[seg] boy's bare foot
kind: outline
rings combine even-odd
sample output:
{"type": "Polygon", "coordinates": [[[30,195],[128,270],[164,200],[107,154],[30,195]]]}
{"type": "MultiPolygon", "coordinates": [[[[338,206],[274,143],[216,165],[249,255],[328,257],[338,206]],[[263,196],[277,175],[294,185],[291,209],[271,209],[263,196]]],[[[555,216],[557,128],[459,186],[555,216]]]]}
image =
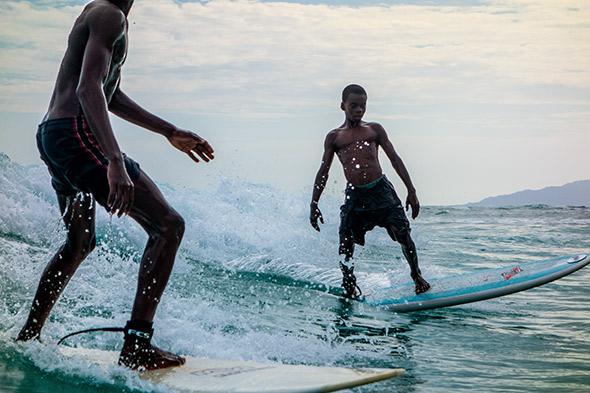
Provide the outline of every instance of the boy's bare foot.
{"type": "Polygon", "coordinates": [[[420,275],[415,278],[414,277],[415,287],[415,294],[419,294],[423,293],[427,291],[431,288],[430,284],[421,276],[420,275]]]}
{"type": "Polygon", "coordinates": [[[127,367],[133,370],[146,371],[181,366],[186,362],[185,358],[167,351],[161,349],[150,344],[144,345],[125,345],[122,350],[119,359],[119,365],[127,367]]]}
{"type": "Polygon", "coordinates": [[[342,283],[341,285],[344,290],[344,297],[352,299],[358,299],[362,296],[362,292],[357,284],[355,275],[354,274],[354,266],[348,267],[340,261],[340,266],[343,276],[342,283]]]}
{"type": "Polygon", "coordinates": [[[38,328],[30,327],[26,324],[21,330],[18,335],[16,339],[16,341],[29,341],[34,339],[36,340],[40,340],[40,329],[38,328]]]}
{"type": "Polygon", "coordinates": [[[119,359],[118,364],[129,368],[133,370],[144,371],[161,369],[180,366],[184,364],[186,360],[185,358],[154,346],[150,342],[153,334],[152,323],[143,321],[129,321],[125,328],[125,341],[119,359]]]}

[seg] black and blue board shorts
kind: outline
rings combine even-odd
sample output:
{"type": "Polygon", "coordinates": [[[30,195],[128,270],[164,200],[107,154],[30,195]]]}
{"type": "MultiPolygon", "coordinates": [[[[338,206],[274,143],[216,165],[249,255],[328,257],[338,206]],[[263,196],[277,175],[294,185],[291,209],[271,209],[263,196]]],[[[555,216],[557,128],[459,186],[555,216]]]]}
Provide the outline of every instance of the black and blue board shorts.
{"type": "Polygon", "coordinates": [[[365,234],[376,226],[387,228],[393,226],[395,232],[401,235],[410,234],[410,224],[407,218],[401,202],[396,193],[392,184],[383,174],[380,178],[366,185],[358,186],[348,185],[345,192],[345,201],[340,210],[341,221],[339,231],[340,239],[339,254],[352,256],[355,243],[364,246],[365,242],[365,234]]]}
{"type": "MultiPolygon", "coordinates": [[[[86,120],[83,116],[66,118],[52,119],[40,124],[36,136],[38,149],[41,158],[47,166],[51,177],[52,186],[57,193],[64,196],[71,196],[80,192],[91,193],[100,204],[105,205],[108,199],[109,189],[107,174],[108,162],[86,120]]],[[[132,181],[136,181],[140,174],[139,164],[124,154],[124,161],[126,169],[132,181]]]]}

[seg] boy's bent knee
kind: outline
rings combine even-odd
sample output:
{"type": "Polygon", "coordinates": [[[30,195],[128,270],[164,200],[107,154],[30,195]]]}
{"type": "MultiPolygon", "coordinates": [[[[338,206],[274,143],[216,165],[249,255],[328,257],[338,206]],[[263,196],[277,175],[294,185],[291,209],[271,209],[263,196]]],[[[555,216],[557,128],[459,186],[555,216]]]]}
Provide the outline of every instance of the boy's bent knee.
{"type": "Polygon", "coordinates": [[[172,210],[165,215],[164,220],[163,226],[161,229],[163,235],[170,238],[179,240],[182,239],[185,229],[185,222],[183,218],[180,214],[173,210],[172,210]]]}
{"type": "Polygon", "coordinates": [[[411,246],[413,243],[410,233],[411,233],[411,231],[409,227],[403,227],[401,228],[390,228],[390,234],[394,239],[396,241],[402,245],[405,246],[411,246]]]}

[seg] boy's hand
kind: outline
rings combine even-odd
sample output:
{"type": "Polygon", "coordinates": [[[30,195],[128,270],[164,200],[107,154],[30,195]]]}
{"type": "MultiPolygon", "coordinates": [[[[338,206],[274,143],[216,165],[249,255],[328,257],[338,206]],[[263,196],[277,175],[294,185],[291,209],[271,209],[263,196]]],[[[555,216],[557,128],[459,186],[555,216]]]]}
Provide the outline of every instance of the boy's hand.
{"type": "Polygon", "coordinates": [[[198,163],[199,161],[197,156],[206,162],[208,162],[214,158],[214,151],[207,141],[196,134],[192,132],[183,130],[177,129],[168,137],[170,143],[179,150],[185,153],[194,161],[198,163]]]}
{"type": "Polygon", "coordinates": [[[129,212],[133,204],[134,196],[134,185],[127,172],[123,160],[111,160],[107,168],[107,177],[109,188],[109,192],[107,204],[108,210],[110,214],[115,214],[119,217],[129,212]]]}
{"type": "Polygon", "coordinates": [[[407,212],[410,206],[411,206],[412,210],[412,219],[414,219],[418,216],[420,208],[420,205],[415,191],[411,192],[409,192],[406,201],[406,210],[407,212]]]}
{"type": "Polygon", "coordinates": [[[317,204],[312,203],[310,207],[310,223],[313,228],[319,232],[320,228],[318,223],[318,219],[323,224],[325,223],[324,222],[322,214],[317,204]]]}

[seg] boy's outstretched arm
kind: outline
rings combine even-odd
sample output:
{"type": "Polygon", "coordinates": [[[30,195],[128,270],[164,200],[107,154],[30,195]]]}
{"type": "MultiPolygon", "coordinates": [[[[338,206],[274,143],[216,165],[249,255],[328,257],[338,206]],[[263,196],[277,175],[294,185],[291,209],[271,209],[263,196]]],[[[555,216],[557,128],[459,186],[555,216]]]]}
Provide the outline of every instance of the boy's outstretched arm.
{"type": "Polygon", "coordinates": [[[324,151],[321,164],[315,178],[313,189],[312,198],[310,206],[310,223],[315,230],[320,231],[318,220],[319,219],[322,224],[324,223],[322,215],[318,205],[321,195],[327,183],[329,172],[333,159],[335,153],[333,143],[336,135],[331,131],[326,137],[324,144],[324,151]]]}
{"type": "Polygon", "coordinates": [[[416,193],[416,191],[414,187],[409,174],[401,158],[395,150],[384,128],[380,124],[374,123],[372,125],[378,135],[378,142],[382,147],[396,172],[402,180],[406,187],[408,192],[406,200],[406,212],[411,205],[412,210],[412,219],[415,219],[419,215],[420,205],[416,193]]]}
{"type": "Polygon", "coordinates": [[[214,158],[214,153],[213,149],[206,140],[193,132],[181,129],[151,113],[142,107],[125,94],[120,88],[117,88],[109,105],[109,111],[119,117],[143,128],[165,136],[174,147],[185,153],[194,161],[198,163],[200,157],[203,161],[208,162],[214,158]]]}

